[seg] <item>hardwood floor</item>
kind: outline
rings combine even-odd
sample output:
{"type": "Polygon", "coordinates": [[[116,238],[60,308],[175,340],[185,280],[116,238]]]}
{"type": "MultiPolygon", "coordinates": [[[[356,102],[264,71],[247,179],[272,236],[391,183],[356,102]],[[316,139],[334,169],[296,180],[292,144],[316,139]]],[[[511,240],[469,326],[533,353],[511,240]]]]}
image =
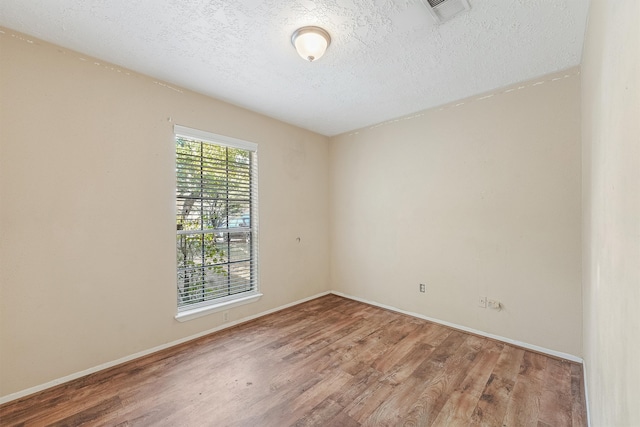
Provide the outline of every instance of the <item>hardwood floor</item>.
{"type": "Polygon", "coordinates": [[[332,295],[328,295],[258,319],[0,406],[0,424],[4,426],[151,425],[186,426],[469,426],[587,426],[586,419],[581,366],[495,341],[332,295]]]}

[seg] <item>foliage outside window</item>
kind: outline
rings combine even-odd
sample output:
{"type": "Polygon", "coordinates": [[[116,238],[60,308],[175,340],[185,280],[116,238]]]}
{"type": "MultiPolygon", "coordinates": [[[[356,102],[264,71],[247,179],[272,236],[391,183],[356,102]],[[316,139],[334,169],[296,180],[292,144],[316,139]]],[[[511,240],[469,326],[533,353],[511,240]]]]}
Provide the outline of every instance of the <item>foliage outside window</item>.
{"type": "Polygon", "coordinates": [[[257,155],[254,144],[176,126],[176,167],[177,291],[178,311],[202,307],[232,300],[257,293],[257,246],[256,242],[257,204],[256,167],[257,155]]]}

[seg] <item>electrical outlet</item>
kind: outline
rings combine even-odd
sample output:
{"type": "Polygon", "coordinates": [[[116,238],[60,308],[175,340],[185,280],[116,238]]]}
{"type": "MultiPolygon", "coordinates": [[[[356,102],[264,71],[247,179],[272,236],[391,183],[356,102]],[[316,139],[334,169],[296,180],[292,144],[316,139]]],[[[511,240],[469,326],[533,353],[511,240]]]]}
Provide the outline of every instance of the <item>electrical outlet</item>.
{"type": "Polygon", "coordinates": [[[483,296],[480,296],[478,299],[478,306],[482,308],[486,308],[487,306],[487,297],[483,296]]]}
{"type": "Polygon", "coordinates": [[[421,293],[425,293],[426,291],[426,285],[421,283],[419,286],[419,290],[421,293]]]}
{"type": "Polygon", "coordinates": [[[224,322],[228,322],[229,320],[229,312],[227,311],[225,311],[221,314],[223,314],[223,320],[224,322]]]}

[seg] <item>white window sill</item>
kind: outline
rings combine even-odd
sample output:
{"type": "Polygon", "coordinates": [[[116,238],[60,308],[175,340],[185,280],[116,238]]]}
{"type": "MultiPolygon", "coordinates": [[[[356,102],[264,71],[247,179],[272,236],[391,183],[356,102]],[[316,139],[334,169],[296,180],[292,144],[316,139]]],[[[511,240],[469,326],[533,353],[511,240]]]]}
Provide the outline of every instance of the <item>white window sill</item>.
{"type": "Polygon", "coordinates": [[[235,299],[218,303],[216,304],[200,307],[194,309],[181,311],[176,314],[175,319],[180,322],[183,322],[224,310],[243,305],[256,302],[264,295],[260,293],[253,293],[248,295],[235,299]]]}

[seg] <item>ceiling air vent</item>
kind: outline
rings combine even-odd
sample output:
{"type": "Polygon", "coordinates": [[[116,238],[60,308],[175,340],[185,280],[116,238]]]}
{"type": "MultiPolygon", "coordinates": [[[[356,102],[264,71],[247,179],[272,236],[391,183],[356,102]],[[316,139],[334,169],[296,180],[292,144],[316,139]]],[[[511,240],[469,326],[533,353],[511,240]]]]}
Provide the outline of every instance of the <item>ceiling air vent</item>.
{"type": "Polygon", "coordinates": [[[448,21],[459,14],[471,8],[467,0],[422,0],[425,5],[430,12],[437,23],[442,23],[448,21]]]}

